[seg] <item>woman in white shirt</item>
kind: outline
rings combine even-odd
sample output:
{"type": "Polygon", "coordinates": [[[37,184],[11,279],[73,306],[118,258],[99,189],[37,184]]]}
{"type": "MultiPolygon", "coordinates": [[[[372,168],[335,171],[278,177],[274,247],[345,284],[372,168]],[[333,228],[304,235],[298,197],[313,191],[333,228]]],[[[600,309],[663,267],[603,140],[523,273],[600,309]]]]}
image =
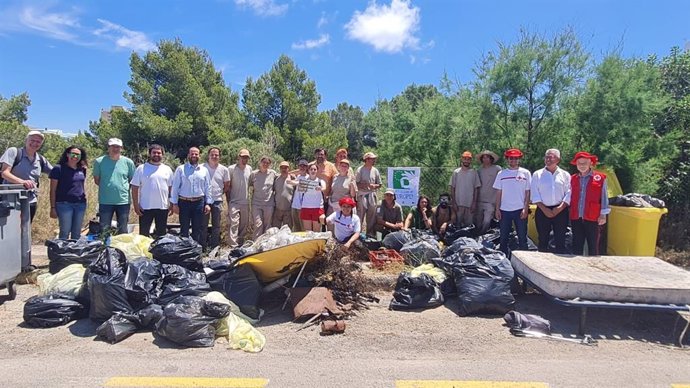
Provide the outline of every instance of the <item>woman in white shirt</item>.
{"type": "Polygon", "coordinates": [[[349,250],[353,243],[359,239],[361,230],[361,222],[358,216],[352,213],[355,206],[355,202],[352,198],[344,197],[339,200],[339,204],[340,210],[333,213],[327,217],[326,222],[330,225],[334,225],[334,235],[337,241],[341,243],[346,250],[349,250]]]}
{"type": "Polygon", "coordinates": [[[299,195],[301,202],[300,218],[302,221],[303,226],[306,231],[313,231],[320,232],[322,223],[324,222],[324,208],[323,210],[324,200],[323,193],[326,188],[326,183],[321,179],[316,176],[318,169],[315,163],[310,163],[308,169],[308,176],[299,180],[296,193],[293,195],[299,195]]]}

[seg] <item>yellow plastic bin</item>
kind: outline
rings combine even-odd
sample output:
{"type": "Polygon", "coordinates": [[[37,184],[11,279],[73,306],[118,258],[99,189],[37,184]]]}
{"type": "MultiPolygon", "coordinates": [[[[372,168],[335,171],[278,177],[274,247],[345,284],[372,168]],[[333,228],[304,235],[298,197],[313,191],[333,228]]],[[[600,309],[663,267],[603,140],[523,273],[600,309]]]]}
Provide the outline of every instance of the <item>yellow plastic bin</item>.
{"type": "Polygon", "coordinates": [[[528,237],[536,244],[538,244],[538,234],[535,222],[535,218],[537,206],[533,204],[529,205],[530,212],[528,216],[528,237]]]}
{"type": "Polygon", "coordinates": [[[607,252],[609,255],[626,256],[655,256],[655,249],[657,240],[660,218],[669,211],[665,208],[639,208],[631,207],[611,206],[611,212],[608,218],[607,252]]]}

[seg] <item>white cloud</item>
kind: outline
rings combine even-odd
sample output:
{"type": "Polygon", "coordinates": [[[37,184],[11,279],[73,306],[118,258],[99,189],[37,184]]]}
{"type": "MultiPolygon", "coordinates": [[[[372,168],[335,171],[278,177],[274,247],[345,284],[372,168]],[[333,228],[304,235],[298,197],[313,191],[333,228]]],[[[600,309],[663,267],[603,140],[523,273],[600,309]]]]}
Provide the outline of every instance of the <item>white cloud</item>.
{"type": "Polygon", "coordinates": [[[92,32],[97,36],[105,38],[115,42],[117,47],[136,51],[147,51],[155,49],[155,45],[143,32],[130,30],[120,25],[116,24],[104,19],[97,19],[102,25],[102,27],[92,32]]]}
{"type": "Polygon", "coordinates": [[[317,23],[317,28],[319,29],[328,24],[328,20],[324,13],[323,12],[317,23]]]}
{"type": "Polygon", "coordinates": [[[330,42],[330,38],[329,34],[321,34],[318,39],[308,40],[292,44],[292,49],[300,50],[309,49],[313,49],[321,47],[328,44],[330,42]]]}
{"type": "Polygon", "coordinates": [[[35,7],[27,6],[19,11],[17,21],[19,25],[12,26],[8,25],[9,29],[14,29],[19,30],[26,29],[49,37],[55,39],[67,41],[74,41],[79,37],[75,30],[80,27],[78,18],[75,11],[63,12],[52,12],[46,7],[35,7]]]}
{"type": "Polygon", "coordinates": [[[372,45],[376,51],[392,53],[401,52],[404,48],[418,49],[419,39],[415,35],[419,29],[420,17],[420,8],[412,6],[409,0],[392,0],[390,5],[379,5],[374,1],[362,12],[356,11],[350,20],[345,26],[348,38],[372,45]]]}
{"type": "Polygon", "coordinates": [[[278,16],[282,15],[286,13],[288,9],[288,4],[278,4],[273,0],[235,0],[235,4],[241,7],[245,8],[251,8],[257,15],[262,16],[278,16]]]}

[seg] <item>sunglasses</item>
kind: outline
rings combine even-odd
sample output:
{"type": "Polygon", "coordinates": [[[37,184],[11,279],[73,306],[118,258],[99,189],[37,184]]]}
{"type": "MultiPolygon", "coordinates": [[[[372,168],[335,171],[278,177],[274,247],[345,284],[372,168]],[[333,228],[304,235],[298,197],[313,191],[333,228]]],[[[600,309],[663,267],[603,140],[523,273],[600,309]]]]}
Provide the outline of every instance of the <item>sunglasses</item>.
{"type": "Polygon", "coordinates": [[[80,153],[76,153],[70,152],[69,155],[71,158],[76,158],[80,159],[81,158],[81,154],[80,153]]]}

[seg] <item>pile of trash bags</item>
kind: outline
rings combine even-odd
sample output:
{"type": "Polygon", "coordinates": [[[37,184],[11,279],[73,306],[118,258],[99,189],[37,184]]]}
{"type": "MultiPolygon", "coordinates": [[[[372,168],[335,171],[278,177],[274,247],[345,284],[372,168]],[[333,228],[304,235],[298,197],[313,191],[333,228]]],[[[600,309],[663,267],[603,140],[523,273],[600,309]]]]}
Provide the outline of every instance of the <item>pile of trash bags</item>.
{"type": "Polygon", "coordinates": [[[646,194],[628,193],[629,194],[619,195],[609,199],[609,204],[611,205],[628,207],[649,208],[665,208],[665,202],[662,200],[651,196],[646,194]]]}
{"type": "Polygon", "coordinates": [[[226,337],[231,348],[254,352],[262,351],[266,338],[251,325],[257,323],[262,313],[259,307],[262,286],[250,266],[233,264],[230,260],[212,261],[204,265],[201,258],[202,247],[190,238],[166,235],[150,241],[146,253],[142,248],[146,240],[121,234],[115,245],[121,247],[105,246],[101,241],[71,240],[52,240],[47,242],[51,273],[38,276],[39,295],[29,299],[24,306],[24,322],[31,327],[53,327],[87,317],[102,324],[96,330],[97,337],[116,344],[139,330],[151,330],[157,335],[182,346],[197,347],[213,347],[216,337],[226,337]]]}
{"type": "MultiPolygon", "coordinates": [[[[515,276],[510,260],[499,249],[500,232],[495,228],[475,238],[476,228],[472,226],[465,228],[455,228],[451,237],[445,239],[445,247],[428,234],[418,231],[402,231],[391,233],[384,238],[383,244],[386,248],[398,250],[405,259],[405,263],[415,267],[412,271],[399,273],[392,299],[389,308],[397,310],[409,310],[431,308],[441,305],[450,297],[457,296],[460,302],[458,312],[461,316],[485,314],[503,315],[514,307],[515,300],[511,292],[511,285],[515,276]]],[[[509,240],[511,250],[517,248],[517,238],[513,233],[509,240]]],[[[529,248],[536,251],[536,245],[528,240],[529,248]]]]}

